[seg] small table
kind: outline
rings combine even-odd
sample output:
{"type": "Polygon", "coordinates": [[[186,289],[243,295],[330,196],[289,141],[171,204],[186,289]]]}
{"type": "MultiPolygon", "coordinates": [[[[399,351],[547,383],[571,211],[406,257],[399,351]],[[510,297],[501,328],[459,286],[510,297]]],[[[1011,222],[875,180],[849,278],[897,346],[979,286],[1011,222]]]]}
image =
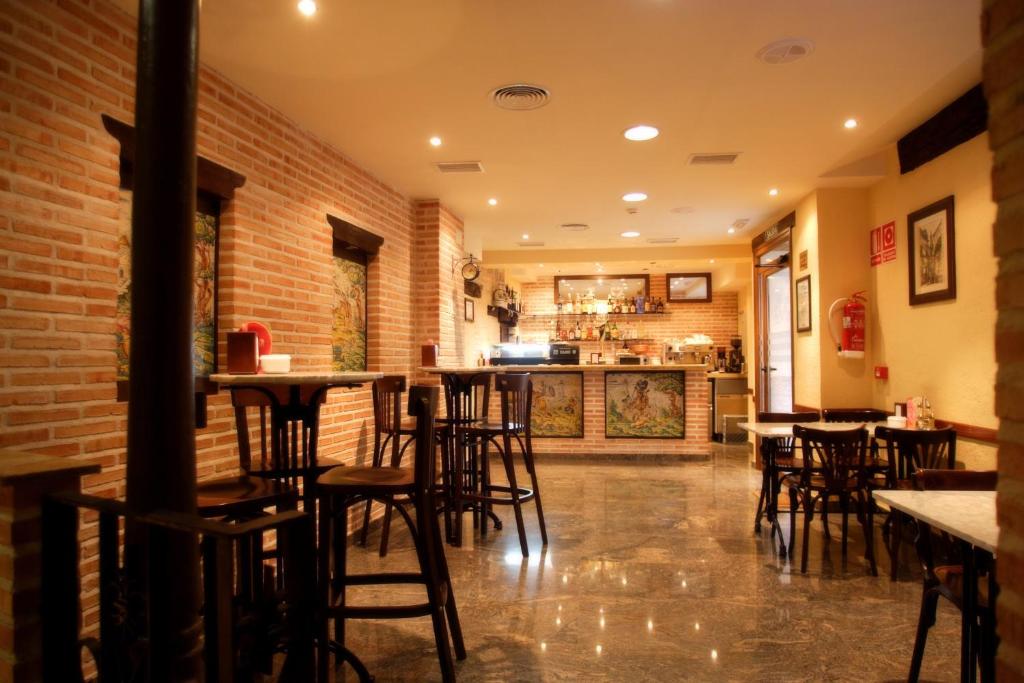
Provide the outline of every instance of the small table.
{"type": "MultiPolygon", "coordinates": [[[[268,373],[252,375],[237,375],[222,373],[212,375],[209,380],[229,387],[234,398],[241,389],[254,391],[268,398],[271,409],[272,446],[275,459],[280,462],[288,459],[289,445],[288,422],[300,421],[308,432],[308,442],[305,433],[300,441],[293,432],[291,447],[294,455],[301,444],[304,456],[302,465],[296,468],[303,482],[303,501],[306,510],[315,510],[315,496],[313,492],[317,460],[317,449],[320,406],[327,392],[334,388],[355,388],[382,377],[383,373],[371,372],[291,372],[287,373],[268,373]],[[282,390],[287,390],[287,401],[282,401],[282,390]]],[[[243,439],[248,439],[248,434],[238,433],[240,448],[247,451],[241,444],[243,439]]]]}
{"type": "MultiPolygon", "coordinates": [[[[996,491],[918,491],[886,490],[875,492],[875,498],[886,503],[891,507],[945,532],[959,540],[963,550],[963,592],[961,662],[961,681],[974,681],[976,677],[975,654],[976,647],[971,634],[977,610],[977,553],[981,553],[991,558],[995,557],[999,531],[996,513],[996,491]]],[[[991,610],[995,609],[996,590],[990,590],[991,610]]],[[[995,586],[994,568],[989,577],[990,585],[995,586]]],[[[984,668],[991,675],[994,661],[984,668]]]]}

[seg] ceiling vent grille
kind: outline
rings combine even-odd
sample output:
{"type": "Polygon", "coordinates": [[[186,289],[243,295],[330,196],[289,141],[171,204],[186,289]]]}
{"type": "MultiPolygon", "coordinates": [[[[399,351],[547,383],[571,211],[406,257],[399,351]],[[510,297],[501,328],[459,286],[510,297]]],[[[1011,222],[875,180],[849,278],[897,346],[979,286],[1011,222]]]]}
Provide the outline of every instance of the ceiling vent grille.
{"type": "Polygon", "coordinates": [[[544,88],[539,86],[526,84],[510,84],[495,89],[491,94],[492,101],[500,108],[515,111],[525,111],[537,109],[546,105],[550,100],[550,93],[544,88]]]}
{"type": "Polygon", "coordinates": [[[442,173],[483,173],[483,167],[479,161],[458,161],[456,162],[438,162],[434,165],[442,173]]]}
{"type": "Polygon", "coordinates": [[[737,159],[740,153],[697,153],[690,156],[688,162],[691,165],[732,165],[737,159]]]}
{"type": "Polygon", "coordinates": [[[740,230],[746,227],[750,220],[749,218],[741,218],[733,222],[732,227],[738,230],[740,230]]]}
{"type": "Polygon", "coordinates": [[[672,244],[678,242],[679,238],[675,237],[652,237],[654,238],[649,238],[645,241],[650,244],[672,244]]]}
{"type": "Polygon", "coordinates": [[[791,38],[777,41],[764,46],[757,52],[756,57],[762,62],[773,65],[791,63],[809,55],[814,50],[814,44],[811,40],[791,38]]]}
{"type": "Polygon", "coordinates": [[[589,224],[579,223],[565,223],[560,225],[560,229],[571,232],[580,232],[589,230],[590,228],[589,224]]]}
{"type": "Polygon", "coordinates": [[[521,247],[542,247],[546,244],[542,241],[521,241],[516,244],[521,247]]]}

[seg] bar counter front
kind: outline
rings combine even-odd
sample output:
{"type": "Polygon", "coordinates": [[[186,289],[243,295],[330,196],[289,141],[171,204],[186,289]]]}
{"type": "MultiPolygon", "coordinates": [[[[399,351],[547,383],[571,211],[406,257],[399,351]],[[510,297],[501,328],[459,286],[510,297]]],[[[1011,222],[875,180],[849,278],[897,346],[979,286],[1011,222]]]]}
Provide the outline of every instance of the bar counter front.
{"type": "MultiPolygon", "coordinates": [[[[708,368],[702,364],[631,365],[587,364],[583,365],[519,365],[447,367],[421,367],[420,371],[431,375],[488,373],[529,373],[533,383],[532,422],[533,447],[535,454],[577,456],[592,455],[629,456],[638,458],[704,456],[710,453],[708,368]]],[[[500,419],[500,405],[493,387],[489,410],[492,417],[500,419]]]]}

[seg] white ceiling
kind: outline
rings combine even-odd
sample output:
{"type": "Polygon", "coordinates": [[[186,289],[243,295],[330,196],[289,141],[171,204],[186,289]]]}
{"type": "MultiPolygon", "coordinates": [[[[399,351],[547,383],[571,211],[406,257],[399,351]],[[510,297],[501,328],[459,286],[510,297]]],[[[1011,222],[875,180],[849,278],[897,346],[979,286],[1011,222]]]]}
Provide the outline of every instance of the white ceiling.
{"type": "Polygon", "coordinates": [[[439,198],[461,215],[483,249],[514,249],[523,232],[556,248],[645,246],[646,237],[679,236],[681,245],[749,241],[751,227],[820,185],[864,184],[873,178],[820,177],[879,151],[980,80],[979,2],[972,0],[377,0],[317,0],[319,12],[309,20],[297,13],[295,0],[203,0],[201,22],[201,59],[333,144],[377,176],[412,197],[439,198]],[[551,103],[535,112],[498,110],[487,98],[494,87],[515,82],[535,83],[551,90],[551,103]],[[786,37],[810,38],[814,52],[797,63],[772,66],[756,60],[755,53],[765,44],[786,37]],[[738,163],[728,168],[687,167],[688,155],[700,152],[741,152],[738,163]],[[486,172],[478,175],[440,175],[434,161],[481,160],[486,172]],[[651,142],[631,143],[621,138],[623,129],[640,121],[658,125],[663,134],[651,142]],[[627,216],[621,194],[638,189],[650,194],[636,216],[627,216]],[[738,218],[750,218],[748,231],[729,237],[725,229],[738,218]],[[567,221],[591,224],[588,232],[569,233],[556,228],[567,221]],[[858,130],[845,131],[841,123],[851,115],[862,121],[858,130]],[[618,237],[627,228],[641,231],[639,241],[618,237]],[[433,134],[445,139],[440,149],[427,144],[433,134]],[[777,198],[767,196],[770,187],[781,189],[777,198]]]}

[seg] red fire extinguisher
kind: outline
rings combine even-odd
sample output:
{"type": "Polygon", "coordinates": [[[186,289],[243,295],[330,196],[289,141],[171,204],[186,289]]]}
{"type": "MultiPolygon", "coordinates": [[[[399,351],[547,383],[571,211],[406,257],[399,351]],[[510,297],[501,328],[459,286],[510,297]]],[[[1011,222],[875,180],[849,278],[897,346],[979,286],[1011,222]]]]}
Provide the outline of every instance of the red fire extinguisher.
{"type": "Polygon", "coordinates": [[[864,358],[865,350],[866,322],[866,312],[864,291],[854,293],[849,297],[839,298],[831,304],[828,315],[830,334],[840,356],[844,358],[864,358]],[[833,323],[833,316],[835,309],[842,303],[842,314],[841,339],[837,339],[833,323]]]}

